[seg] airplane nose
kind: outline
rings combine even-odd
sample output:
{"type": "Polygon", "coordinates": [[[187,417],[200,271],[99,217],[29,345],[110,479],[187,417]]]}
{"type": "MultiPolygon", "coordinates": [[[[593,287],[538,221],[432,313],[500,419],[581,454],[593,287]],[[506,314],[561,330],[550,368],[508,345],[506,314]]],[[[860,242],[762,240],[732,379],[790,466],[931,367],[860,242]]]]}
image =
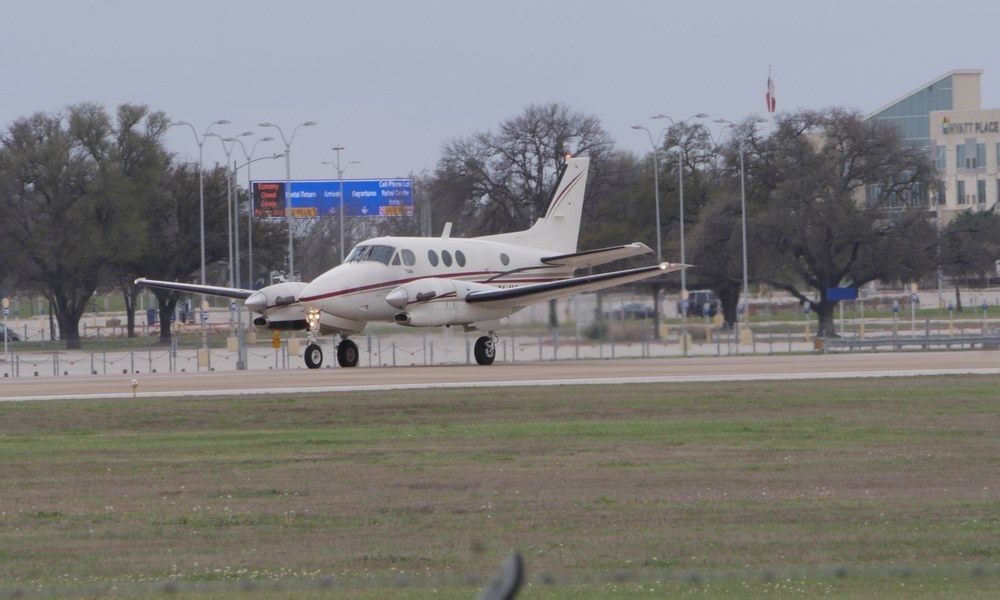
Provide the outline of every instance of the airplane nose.
{"type": "Polygon", "coordinates": [[[250,295],[244,302],[245,306],[249,309],[254,312],[262,313],[267,307],[267,297],[262,293],[258,291],[250,295]]]}

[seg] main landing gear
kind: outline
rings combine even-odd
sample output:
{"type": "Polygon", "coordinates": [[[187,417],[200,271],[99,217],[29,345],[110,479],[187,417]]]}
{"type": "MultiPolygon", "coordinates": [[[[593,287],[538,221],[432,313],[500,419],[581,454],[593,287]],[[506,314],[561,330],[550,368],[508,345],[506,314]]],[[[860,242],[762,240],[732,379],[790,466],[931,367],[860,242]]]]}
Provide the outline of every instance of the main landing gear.
{"type": "MultiPolygon", "coordinates": [[[[357,345],[352,341],[348,339],[342,339],[336,348],[338,364],[342,367],[356,367],[359,361],[359,353],[357,345]]],[[[317,369],[322,366],[323,358],[323,352],[321,346],[315,342],[310,342],[306,348],[304,357],[306,365],[309,369],[317,369]]]]}
{"type": "Polygon", "coordinates": [[[359,361],[359,353],[357,345],[349,339],[343,338],[337,347],[337,354],[338,364],[342,367],[356,367],[359,361]]]}
{"type": "Polygon", "coordinates": [[[484,366],[493,364],[496,356],[496,336],[494,332],[490,332],[490,336],[483,336],[478,338],[475,343],[474,350],[474,355],[478,364],[484,366]]]}

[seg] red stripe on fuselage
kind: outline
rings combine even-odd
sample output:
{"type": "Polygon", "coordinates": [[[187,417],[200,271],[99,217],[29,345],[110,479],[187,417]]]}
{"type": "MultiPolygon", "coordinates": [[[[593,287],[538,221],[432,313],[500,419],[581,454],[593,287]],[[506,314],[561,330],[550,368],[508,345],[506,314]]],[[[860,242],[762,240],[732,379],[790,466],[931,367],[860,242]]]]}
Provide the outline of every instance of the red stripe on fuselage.
{"type": "MultiPolygon", "coordinates": [[[[357,293],[378,290],[384,288],[394,288],[404,284],[423,279],[432,278],[425,276],[388,281],[331,292],[315,296],[305,297],[300,297],[298,302],[309,302],[357,293]]],[[[564,279],[564,277],[541,278],[500,280],[499,284],[516,284],[520,285],[553,281],[564,279]]],[[[491,275],[495,275],[499,272],[486,272],[461,273],[448,276],[442,279],[460,279],[469,277],[486,276],[487,281],[491,275]]],[[[479,283],[484,281],[477,281],[473,279],[472,282],[479,283]]]]}

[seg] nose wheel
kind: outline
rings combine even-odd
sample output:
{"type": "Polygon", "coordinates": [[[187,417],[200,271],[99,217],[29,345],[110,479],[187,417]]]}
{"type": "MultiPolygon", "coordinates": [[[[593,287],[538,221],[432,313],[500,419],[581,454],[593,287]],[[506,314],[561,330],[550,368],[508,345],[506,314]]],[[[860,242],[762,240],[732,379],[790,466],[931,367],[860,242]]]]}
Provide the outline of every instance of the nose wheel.
{"type": "Polygon", "coordinates": [[[482,336],[476,340],[474,348],[474,353],[477,363],[484,366],[493,364],[496,354],[496,347],[493,337],[487,336],[482,336]]]}
{"type": "Polygon", "coordinates": [[[306,347],[304,359],[306,364],[309,369],[317,369],[321,367],[323,359],[323,352],[321,347],[315,343],[311,343],[306,347]]]}

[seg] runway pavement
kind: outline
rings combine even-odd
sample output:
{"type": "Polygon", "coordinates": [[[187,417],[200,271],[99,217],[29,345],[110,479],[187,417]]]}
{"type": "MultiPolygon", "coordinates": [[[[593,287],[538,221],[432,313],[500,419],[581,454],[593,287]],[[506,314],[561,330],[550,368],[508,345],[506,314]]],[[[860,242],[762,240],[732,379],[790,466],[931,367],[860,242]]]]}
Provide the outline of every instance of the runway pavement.
{"type": "Polygon", "coordinates": [[[0,381],[0,401],[115,398],[146,398],[187,396],[284,394],[449,387],[474,387],[730,381],[882,377],[945,374],[1000,374],[1000,351],[953,351],[949,352],[910,352],[673,358],[561,361],[501,364],[485,367],[467,365],[449,366],[423,366],[304,370],[266,370],[128,375],[103,375],[8,379],[0,381]]]}

